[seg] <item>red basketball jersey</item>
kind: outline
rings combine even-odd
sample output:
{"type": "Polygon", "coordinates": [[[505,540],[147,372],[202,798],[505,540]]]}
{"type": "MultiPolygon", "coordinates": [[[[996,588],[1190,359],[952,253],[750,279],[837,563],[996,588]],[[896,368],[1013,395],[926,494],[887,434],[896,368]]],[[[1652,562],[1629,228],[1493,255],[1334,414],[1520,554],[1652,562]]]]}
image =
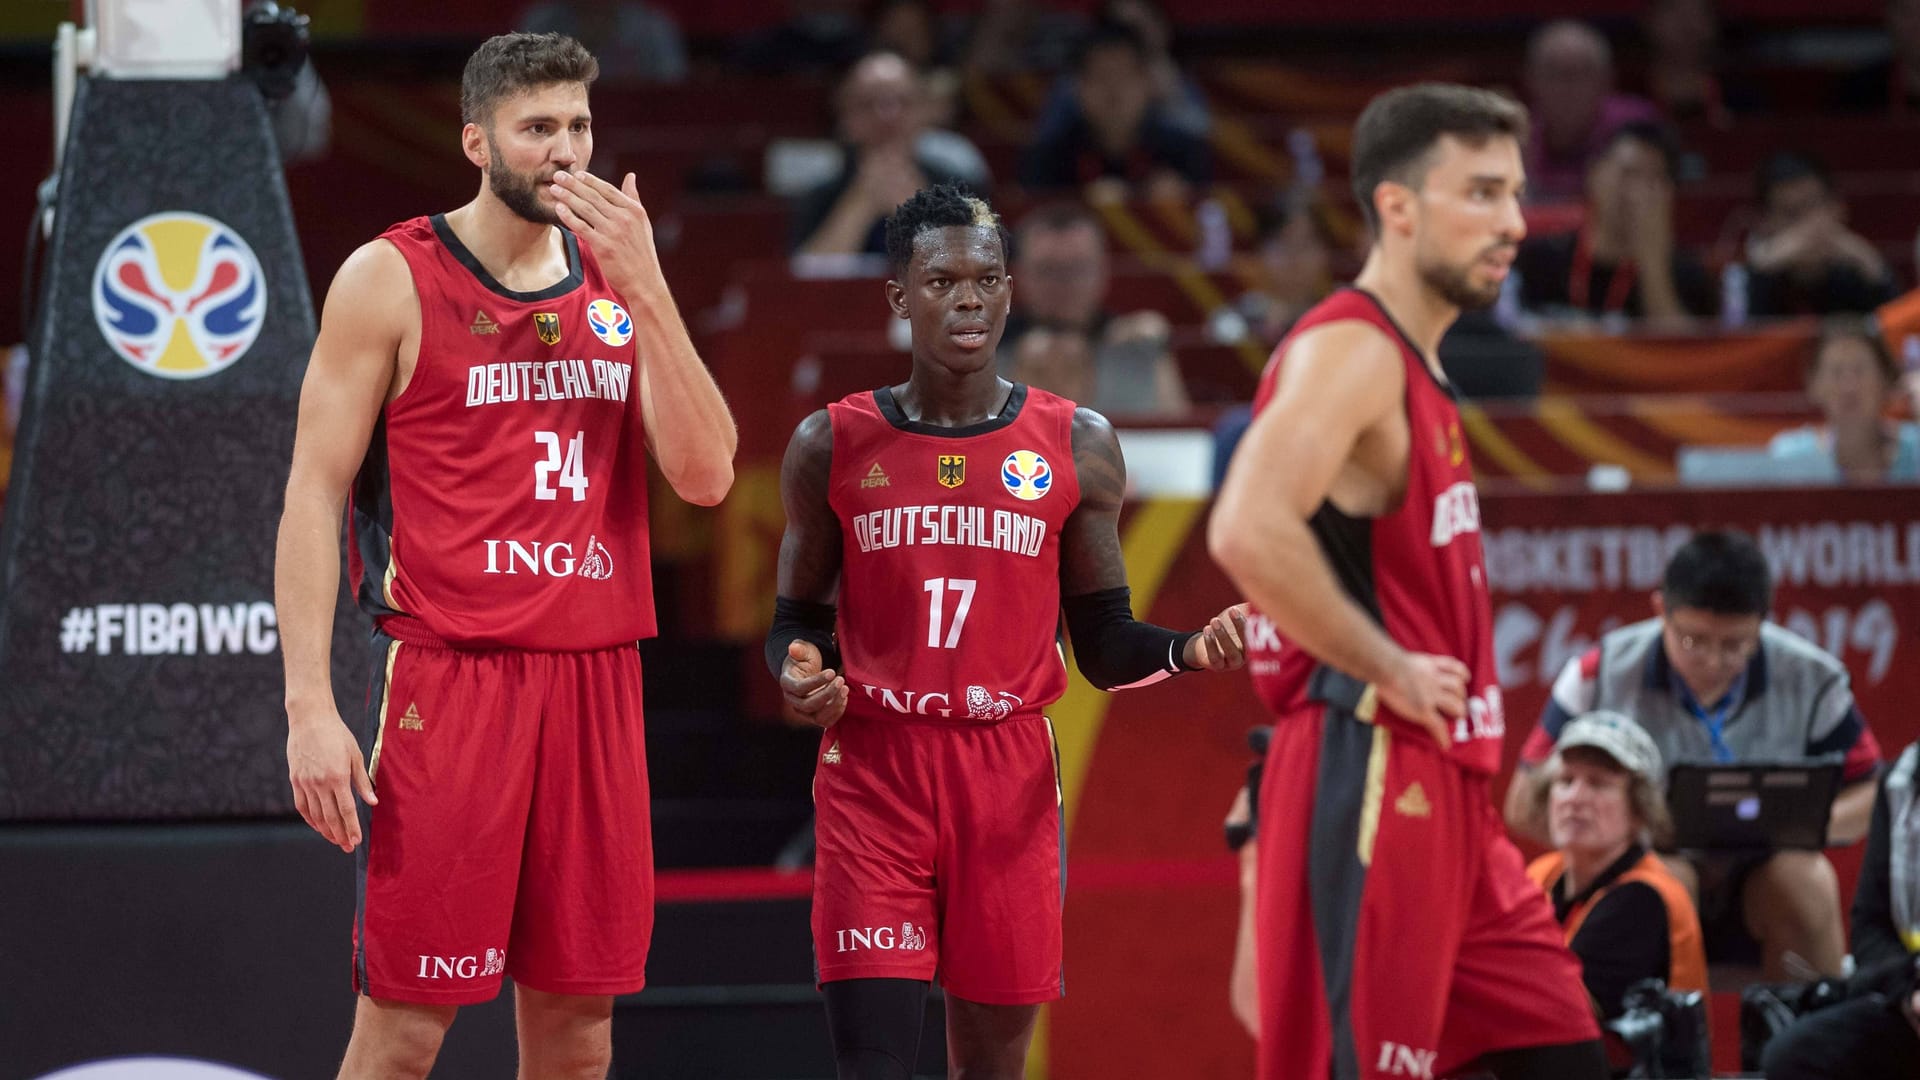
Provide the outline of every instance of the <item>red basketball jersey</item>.
{"type": "Polygon", "coordinates": [[[404,640],[408,624],[456,646],[572,651],[607,647],[654,634],[648,534],[646,457],[631,319],[590,254],[563,230],[570,268],[565,280],[537,292],[513,292],[494,280],[439,215],[406,221],[381,234],[407,258],[422,313],[418,363],[407,389],[383,410],[353,493],[351,569],[360,605],[404,640]]]}
{"type": "MultiPolygon", "coordinates": [[[[1405,498],[1397,508],[1377,518],[1352,518],[1323,501],[1309,525],[1345,591],[1380,622],[1388,634],[1407,650],[1456,657],[1469,667],[1469,711],[1455,726],[1452,756],[1463,767],[1490,773],[1499,768],[1504,715],[1493,651],[1491,610],[1481,541],[1479,510],[1468,451],[1451,387],[1435,378],[1422,357],[1376,299],[1366,292],[1351,288],[1334,294],[1304,315],[1277,348],[1262,377],[1254,403],[1256,416],[1270,400],[1291,341],[1306,331],[1335,321],[1356,320],[1374,325],[1399,345],[1405,371],[1405,409],[1411,437],[1405,498]]],[[[1307,679],[1319,661],[1279,637],[1262,617],[1251,632],[1249,664],[1256,690],[1275,713],[1285,714],[1305,705],[1307,679]]]]}
{"type": "Polygon", "coordinates": [[[1037,712],[1065,692],[1066,671],[1058,643],[1060,530],[1080,498],[1070,442],[1074,403],[1040,390],[1017,384],[999,417],[961,429],[907,420],[888,388],[852,395],[828,407],[834,436],[829,500],[840,521],[844,543],[837,632],[851,715],[901,715],[960,721],[990,721],[1037,712]]]}

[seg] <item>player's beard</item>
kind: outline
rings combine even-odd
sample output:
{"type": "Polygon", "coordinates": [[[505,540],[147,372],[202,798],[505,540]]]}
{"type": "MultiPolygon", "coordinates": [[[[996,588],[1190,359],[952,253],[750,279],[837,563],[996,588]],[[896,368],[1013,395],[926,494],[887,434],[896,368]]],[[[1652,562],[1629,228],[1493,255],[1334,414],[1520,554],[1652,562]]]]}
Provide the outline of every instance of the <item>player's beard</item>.
{"type": "Polygon", "coordinates": [[[538,198],[538,190],[543,182],[537,173],[524,174],[513,171],[503,163],[498,149],[489,136],[490,163],[487,173],[489,189],[508,209],[529,222],[548,225],[560,225],[557,212],[541,204],[538,198]]]}
{"type": "Polygon", "coordinates": [[[1423,283],[1453,306],[1465,310],[1478,310],[1492,306],[1499,298],[1504,282],[1494,282],[1488,285],[1476,285],[1471,276],[1481,259],[1501,249],[1504,245],[1497,246],[1479,254],[1463,266],[1453,266],[1437,260],[1420,259],[1417,268],[1423,283]]]}

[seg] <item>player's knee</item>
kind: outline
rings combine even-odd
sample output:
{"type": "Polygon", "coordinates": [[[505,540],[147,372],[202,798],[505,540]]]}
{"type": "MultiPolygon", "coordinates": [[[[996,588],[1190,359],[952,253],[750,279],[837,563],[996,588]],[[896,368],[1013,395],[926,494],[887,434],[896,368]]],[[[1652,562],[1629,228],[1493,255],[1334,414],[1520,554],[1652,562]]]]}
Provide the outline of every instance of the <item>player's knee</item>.
{"type": "Polygon", "coordinates": [[[1799,911],[1837,912],[1839,907],[1839,882],[1831,862],[1820,851],[1782,851],[1774,855],[1756,869],[1749,883],[1749,899],[1758,899],[1768,907],[1799,911]],[[1760,890],[1760,897],[1751,897],[1752,890],[1760,890]]]}
{"type": "Polygon", "coordinates": [[[419,1080],[428,1076],[436,1060],[447,1026],[437,1014],[410,1012],[396,1015],[389,1014],[368,1022],[365,1017],[357,1025],[340,1076],[342,1080],[374,1080],[419,1080]]]}

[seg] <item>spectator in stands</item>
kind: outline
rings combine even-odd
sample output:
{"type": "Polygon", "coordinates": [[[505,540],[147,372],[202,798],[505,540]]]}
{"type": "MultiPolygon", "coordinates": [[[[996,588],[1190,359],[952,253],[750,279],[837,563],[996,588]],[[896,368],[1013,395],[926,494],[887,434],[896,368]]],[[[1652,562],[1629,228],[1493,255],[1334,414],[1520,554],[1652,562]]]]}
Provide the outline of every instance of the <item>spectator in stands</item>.
{"type": "Polygon", "coordinates": [[[1679,152],[1673,135],[1659,124],[1634,122],[1615,129],[1587,171],[1586,223],[1575,233],[1529,238],[1523,243],[1514,266],[1514,287],[1524,312],[1549,319],[1623,317],[1670,325],[1716,314],[1718,286],[1698,260],[1676,246],[1673,231],[1674,171],[1679,152]]]}
{"type": "Polygon", "coordinates": [[[1338,244],[1324,206],[1314,201],[1283,199],[1257,209],[1255,243],[1259,273],[1257,286],[1239,298],[1236,308],[1265,345],[1276,346],[1299,316],[1330,293],[1333,286],[1330,270],[1332,253],[1338,244]]]}
{"type": "MultiPolygon", "coordinates": [[[[1547,840],[1532,812],[1531,794],[1557,740],[1574,717],[1602,709],[1630,717],[1651,735],[1663,763],[1840,762],[1843,785],[1831,809],[1828,843],[1850,845],[1866,833],[1880,757],[1877,743],[1854,704],[1845,665],[1803,638],[1766,620],[1773,601],[1768,561],[1751,539],[1736,532],[1698,532],[1673,554],[1653,603],[1655,617],[1606,633],[1595,648],[1570,660],[1556,681],[1540,722],[1526,741],[1505,804],[1509,827],[1536,840],[1547,840]]],[[[1697,899],[1710,959],[1723,963],[1763,963],[1768,980],[1789,978],[1791,954],[1822,976],[1840,976],[1844,958],[1838,883],[1832,865],[1820,851],[1784,850],[1749,856],[1707,855],[1673,859],[1669,865],[1697,899]]]]}
{"type": "Polygon", "coordinates": [[[1204,137],[1211,128],[1211,121],[1204,95],[1199,86],[1182,71],[1173,56],[1173,28],[1165,10],[1156,0],[1104,0],[1099,9],[1101,21],[1130,28],[1146,48],[1153,105],[1171,125],[1204,137]]]}
{"type": "Polygon", "coordinates": [[[1084,333],[1074,329],[1037,327],[1022,335],[1013,346],[1003,370],[1005,378],[1040,388],[1090,407],[1095,394],[1095,370],[1092,344],[1084,333]]]}
{"type": "Polygon", "coordinates": [[[1593,712],[1566,723],[1545,766],[1535,773],[1529,808],[1533,819],[1546,832],[1554,849],[1529,864],[1527,875],[1547,892],[1573,952],[1580,958],[1587,990],[1604,1018],[1619,1017],[1628,986],[1656,977],[1675,990],[1708,990],[1706,964],[1699,920],[1689,893],[1651,848],[1670,839],[1671,823],[1659,787],[1660,757],[1651,737],[1630,719],[1617,713],[1593,712]]]}
{"type": "Polygon", "coordinates": [[[750,71],[773,74],[827,74],[844,70],[863,55],[865,34],[861,0],[788,0],[788,18],[777,26],[747,35],[739,44],[736,55],[739,63],[750,71]]]}
{"type": "Polygon", "coordinates": [[[1855,1080],[1860,1077],[1920,1077],[1920,904],[1920,742],[1907,747],[1883,779],[1874,810],[1851,913],[1851,951],[1855,969],[1845,1001],[1804,1016],[1768,1045],[1763,1064],[1767,1080],[1855,1080]]]}
{"type": "Polygon", "coordinates": [[[984,0],[968,40],[963,66],[969,73],[992,75],[1031,71],[1056,72],[1068,67],[1075,43],[1084,31],[1085,23],[1080,17],[1030,0],[984,0]]]}
{"type": "Polygon", "coordinates": [[[872,53],[855,64],[836,93],[839,134],[845,148],[839,173],[801,196],[794,206],[792,241],[798,254],[884,253],[885,217],[917,191],[932,184],[957,183],[984,193],[990,181],[985,162],[973,144],[955,133],[928,129],[924,88],[915,70],[896,53],[872,53]]]}
{"type": "Polygon", "coordinates": [[[1824,423],[1782,431],[1769,444],[1770,455],[1778,460],[1816,460],[1831,471],[1834,482],[1920,483],[1920,424],[1888,420],[1886,412],[1899,387],[1899,372],[1877,328],[1863,319],[1830,322],[1816,344],[1806,374],[1807,394],[1824,415],[1824,423]]]}
{"type": "Polygon", "coordinates": [[[1920,0],[1886,0],[1885,19],[1890,47],[1887,57],[1854,73],[1842,83],[1838,97],[1840,107],[1851,111],[1887,112],[1900,117],[1920,116],[1920,0]]]}
{"type": "Polygon", "coordinates": [[[1651,0],[1641,22],[1648,47],[1646,86],[1649,97],[1666,117],[1677,123],[1703,122],[1716,127],[1727,127],[1734,115],[1760,108],[1760,96],[1753,86],[1724,74],[1721,59],[1721,26],[1713,0],[1651,0]]]}
{"type": "Polygon", "coordinates": [[[1870,312],[1897,294],[1890,268],[1871,242],[1847,227],[1847,210],[1825,165],[1812,155],[1780,151],[1765,161],[1756,174],[1756,194],[1762,217],[1747,242],[1745,263],[1748,274],[1748,313],[1754,317],[1870,312]]]}
{"type": "Polygon", "coordinates": [[[1535,202],[1579,199],[1582,182],[1594,160],[1607,150],[1616,131],[1625,124],[1658,120],[1657,110],[1645,99],[1614,92],[1615,74],[1611,50],[1605,38],[1590,26],[1574,20],[1560,20],[1543,25],[1528,42],[1525,70],[1533,126],[1525,160],[1529,190],[1535,202]]]}
{"type": "Polygon", "coordinates": [[[959,84],[957,75],[951,65],[951,43],[942,32],[942,26],[930,0],[881,0],[874,12],[871,22],[870,46],[872,50],[897,53],[922,74],[930,126],[943,127],[951,125],[957,117],[959,84]]]}
{"type": "Polygon", "coordinates": [[[1171,327],[1160,312],[1145,310],[1116,315],[1106,309],[1109,280],[1105,235],[1096,216],[1082,204],[1063,203],[1034,210],[1017,225],[1011,274],[1014,301],[1000,348],[1004,356],[1013,357],[1022,338],[1037,328],[1073,330],[1094,344],[1095,387],[1092,400],[1075,399],[1106,412],[1124,415],[1184,413],[1188,407],[1183,380],[1170,346],[1171,327]]]}
{"type": "Polygon", "coordinates": [[[1071,81],[1072,106],[1048,117],[1024,155],[1020,179],[1027,187],[1045,189],[1091,184],[1103,198],[1135,194],[1154,199],[1184,199],[1193,185],[1206,184],[1211,178],[1210,148],[1204,137],[1174,122],[1164,106],[1155,102],[1149,48],[1131,28],[1103,22],[1088,36],[1081,49],[1071,81]]]}
{"type": "Polygon", "coordinates": [[[519,19],[520,30],[537,33],[557,33],[572,37],[586,46],[600,63],[600,82],[608,84],[685,81],[688,71],[687,51],[679,26],[669,11],[651,4],[625,0],[616,3],[545,0],[528,8],[519,19]]]}

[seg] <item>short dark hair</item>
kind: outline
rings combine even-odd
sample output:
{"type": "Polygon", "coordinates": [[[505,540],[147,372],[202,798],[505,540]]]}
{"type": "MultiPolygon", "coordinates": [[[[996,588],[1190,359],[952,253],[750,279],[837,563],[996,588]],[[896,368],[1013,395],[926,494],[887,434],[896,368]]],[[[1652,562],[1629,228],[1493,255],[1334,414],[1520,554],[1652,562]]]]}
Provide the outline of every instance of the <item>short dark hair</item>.
{"type": "Polygon", "coordinates": [[[1869,347],[1877,372],[1888,386],[1898,383],[1901,377],[1901,368],[1894,358],[1876,320],[1870,316],[1838,315],[1823,320],[1818,336],[1808,356],[1804,374],[1809,383],[1817,372],[1827,347],[1838,340],[1860,339],[1869,347]]]}
{"type": "Polygon", "coordinates": [[[989,227],[993,229],[1005,254],[1008,248],[1008,238],[998,215],[986,201],[964,186],[953,184],[941,184],[920,190],[899,206],[886,222],[885,239],[890,268],[896,280],[904,280],[917,238],[924,231],[955,227],[989,227]]]}
{"type": "Polygon", "coordinates": [[[1666,124],[1652,120],[1638,120],[1622,124],[1609,133],[1596,160],[1607,155],[1616,144],[1626,141],[1636,142],[1648,147],[1661,155],[1668,180],[1679,180],[1681,161],[1684,153],[1679,135],[1666,124]]]}
{"type": "Polygon", "coordinates": [[[1698,531],[1673,554],[1666,567],[1661,590],[1667,612],[1688,607],[1722,615],[1766,615],[1771,608],[1772,592],[1771,570],[1764,554],[1746,533],[1731,529],[1698,531]]]}
{"type": "Polygon", "coordinates": [[[1428,154],[1443,136],[1451,135],[1477,148],[1493,137],[1507,136],[1525,144],[1529,122],[1527,108],[1512,99],[1488,90],[1453,84],[1423,83],[1390,90],[1375,97],[1364,110],[1354,128],[1352,159],[1352,188],[1369,225],[1377,231],[1379,224],[1372,194],[1380,183],[1391,181],[1417,186],[1424,175],[1428,154]]]}
{"type": "Polygon", "coordinates": [[[1074,55],[1073,68],[1075,72],[1082,72],[1092,54],[1100,49],[1117,46],[1128,49],[1143,65],[1151,61],[1151,54],[1148,44],[1138,32],[1127,24],[1110,20],[1100,20],[1093,25],[1080,40],[1074,55]]]}
{"type": "Polygon", "coordinates": [[[1755,195],[1762,208],[1766,207],[1775,188],[1794,181],[1809,178],[1817,179],[1824,190],[1831,193],[1835,190],[1832,174],[1823,161],[1811,154],[1798,151],[1779,151],[1766,158],[1755,172],[1755,195]]]}
{"type": "Polygon", "coordinates": [[[488,38],[468,59],[462,76],[461,109],[463,123],[490,124],[493,111],[500,101],[524,91],[556,83],[578,83],[589,87],[600,73],[598,63],[588,50],[572,37],[554,33],[539,34],[516,32],[488,38]]]}
{"type": "Polygon", "coordinates": [[[1064,201],[1047,204],[1029,212],[1015,226],[1013,239],[1016,247],[1025,244],[1034,233],[1056,233],[1079,228],[1090,228],[1105,238],[1105,227],[1090,207],[1078,201],[1064,201]]]}
{"type": "Polygon", "coordinates": [[[1281,198],[1254,207],[1255,227],[1252,242],[1254,248],[1258,250],[1285,231],[1295,220],[1303,217],[1308,220],[1320,242],[1330,249],[1339,247],[1339,238],[1330,213],[1325,204],[1316,198],[1302,199],[1281,198]]]}

